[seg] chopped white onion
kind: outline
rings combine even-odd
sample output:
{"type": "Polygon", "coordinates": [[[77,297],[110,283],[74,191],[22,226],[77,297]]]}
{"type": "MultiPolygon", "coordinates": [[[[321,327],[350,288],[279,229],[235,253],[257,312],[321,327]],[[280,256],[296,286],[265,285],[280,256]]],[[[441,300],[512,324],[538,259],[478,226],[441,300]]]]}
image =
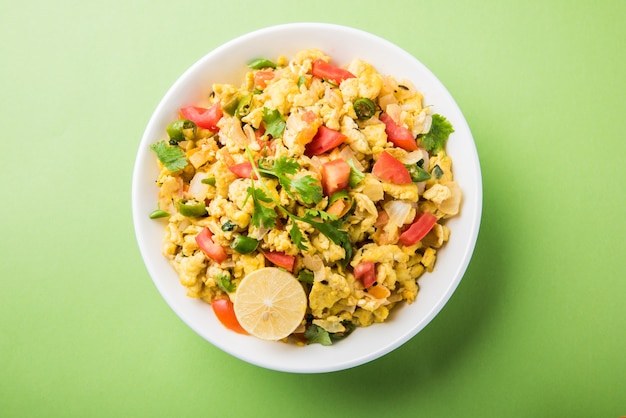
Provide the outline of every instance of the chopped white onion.
{"type": "Polygon", "coordinates": [[[429,155],[427,151],[422,148],[417,149],[419,150],[412,151],[408,153],[399,159],[403,164],[415,164],[422,160],[423,160],[423,164],[421,166],[424,170],[428,171],[429,167],[429,155]]]}
{"type": "Polygon", "coordinates": [[[347,147],[343,147],[339,154],[339,157],[343,159],[347,162],[351,160],[357,170],[364,171],[365,169],[358,159],[356,157],[354,153],[350,147],[346,146],[347,147]]]}
{"type": "Polygon", "coordinates": [[[199,201],[204,201],[208,192],[209,185],[201,182],[202,180],[208,178],[208,174],[205,172],[196,172],[196,173],[190,182],[188,193],[190,196],[199,201]]]}
{"type": "Polygon", "coordinates": [[[421,133],[424,134],[428,133],[430,131],[432,123],[432,115],[429,114],[425,116],[423,128],[421,133]]]}
{"type": "Polygon", "coordinates": [[[314,156],[310,158],[311,167],[319,174],[321,175],[322,168],[323,164],[323,162],[318,156],[314,156]]]}
{"type": "Polygon", "coordinates": [[[412,151],[406,154],[399,158],[399,162],[400,161],[404,164],[416,164],[419,160],[424,158],[423,154],[421,149],[417,149],[419,150],[412,151]]]}
{"type": "Polygon", "coordinates": [[[412,206],[411,203],[400,200],[395,200],[387,202],[383,206],[383,208],[389,217],[388,222],[384,229],[390,229],[397,228],[405,224],[405,223],[409,223],[412,219],[410,218],[412,206]]]}
{"type": "Polygon", "coordinates": [[[262,226],[259,227],[253,230],[254,231],[249,234],[249,236],[258,240],[262,240],[265,235],[271,230],[270,228],[266,228],[262,226]]]}

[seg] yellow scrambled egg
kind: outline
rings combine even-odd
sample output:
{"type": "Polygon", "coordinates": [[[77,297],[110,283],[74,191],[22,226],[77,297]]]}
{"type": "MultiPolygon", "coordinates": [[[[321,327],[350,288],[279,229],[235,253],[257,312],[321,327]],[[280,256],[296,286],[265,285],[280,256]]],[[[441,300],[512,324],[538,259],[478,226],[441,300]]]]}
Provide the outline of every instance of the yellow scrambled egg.
{"type": "Polygon", "coordinates": [[[302,50],[291,59],[280,57],[273,64],[250,69],[239,85],[215,83],[205,109],[219,110],[212,127],[181,110],[181,120],[190,120],[195,124],[180,136],[168,130],[167,151],[177,151],[185,167],[173,166],[159,155],[161,173],[157,180],[159,209],[168,214],[162,251],[177,272],[189,296],[210,302],[219,297],[234,297],[239,282],[249,273],[271,264],[285,268],[301,279],[308,296],[308,311],[299,333],[313,326],[330,333],[343,333],[352,328],[385,321],[396,304],[414,302],[419,294],[418,277],[434,268],[438,251],[450,237],[444,220],[459,213],[461,191],[453,177],[452,162],[444,147],[429,152],[420,138],[428,134],[432,123],[431,109],[423,105],[422,95],[410,81],[379,73],[372,65],[357,58],[341,68],[320,50],[302,50]],[[375,173],[374,166],[384,151],[405,166],[416,165],[429,177],[402,183],[375,173]],[[328,181],[325,164],[340,158],[350,164],[350,181],[336,197],[320,193],[328,181]],[[422,213],[433,215],[436,221],[416,243],[406,239],[406,232],[422,213]],[[396,145],[390,138],[389,127],[381,119],[384,112],[396,126],[416,139],[416,149],[396,145]],[[309,152],[324,128],[342,135],[340,142],[321,152],[309,152]],[[316,60],[323,60],[346,77],[333,78],[333,72],[324,76],[314,69],[316,60]],[[283,178],[271,172],[277,161],[291,161],[296,169],[285,173],[283,178]],[[311,181],[302,189],[290,189],[284,179],[293,182],[303,178],[311,181]],[[356,103],[374,104],[370,115],[359,115],[356,103]],[[369,266],[370,282],[359,273],[369,266]],[[252,171],[252,162],[270,172],[252,171]],[[275,220],[269,227],[268,216],[275,220]]]}

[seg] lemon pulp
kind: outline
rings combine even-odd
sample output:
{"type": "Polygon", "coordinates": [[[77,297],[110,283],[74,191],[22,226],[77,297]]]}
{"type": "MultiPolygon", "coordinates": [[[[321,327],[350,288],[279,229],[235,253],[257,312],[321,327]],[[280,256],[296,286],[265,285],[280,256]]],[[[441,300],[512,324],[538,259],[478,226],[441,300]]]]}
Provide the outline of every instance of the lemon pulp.
{"type": "Polygon", "coordinates": [[[235,314],[242,327],[253,336],[266,340],[279,340],[288,336],[302,323],[307,307],[307,299],[303,288],[299,281],[291,274],[283,270],[272,267],[266,267],[250,273],[240,282],[235,296],[234,305],[235,314]]]}

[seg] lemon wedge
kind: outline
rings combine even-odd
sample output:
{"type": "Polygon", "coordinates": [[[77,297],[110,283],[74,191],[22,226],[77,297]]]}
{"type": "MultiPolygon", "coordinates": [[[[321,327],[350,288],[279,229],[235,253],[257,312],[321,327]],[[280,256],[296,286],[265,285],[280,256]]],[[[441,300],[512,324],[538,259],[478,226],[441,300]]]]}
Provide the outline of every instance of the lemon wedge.
{"type": "Polygon", "coordinates": [[[302,323],[307,307],[307,299],[303,288],[299,281],[291,274],[283,270],[273,267],[266,267],[250,273],[240,282],[235,296],[234,305],[235,314],[242,327],[250,334],[260,339],[273,341],[283,339],[292,333],[302,323]]]}

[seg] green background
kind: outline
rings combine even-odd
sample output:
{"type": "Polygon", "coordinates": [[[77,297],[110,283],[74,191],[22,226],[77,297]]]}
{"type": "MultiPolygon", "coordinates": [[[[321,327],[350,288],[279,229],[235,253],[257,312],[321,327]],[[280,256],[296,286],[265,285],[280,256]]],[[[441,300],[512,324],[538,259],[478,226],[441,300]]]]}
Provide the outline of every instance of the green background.
{"type": "Polygon", "coordinates": [[[626,415],[626,274],[625,237],[626,77],[626,1],[536,0],[512,1],[321,1],[301,3],[292,0],[242,1],[6,1],[0,2],[0,115],[2,122],[0,203],[0,417],[185,416],[309,416],[618,417],[626,415]],[[446,307],[421,333],[391,354],[355,369],[319,375],[296,375],[265,370],[228,356],[199,337],[172,312],[151,282],[138,251],[131,218],[131,176],[138,144],[149,118],[164,93],[186,68],[216,46],[244,33],[270,25],[298,21],[332,22],[360,28],[392,41],[416,56],[442,80],[460,105],[473,132],[482,165],[484,202],[482,226],[474,255],[464,279],[446,307]]]}

